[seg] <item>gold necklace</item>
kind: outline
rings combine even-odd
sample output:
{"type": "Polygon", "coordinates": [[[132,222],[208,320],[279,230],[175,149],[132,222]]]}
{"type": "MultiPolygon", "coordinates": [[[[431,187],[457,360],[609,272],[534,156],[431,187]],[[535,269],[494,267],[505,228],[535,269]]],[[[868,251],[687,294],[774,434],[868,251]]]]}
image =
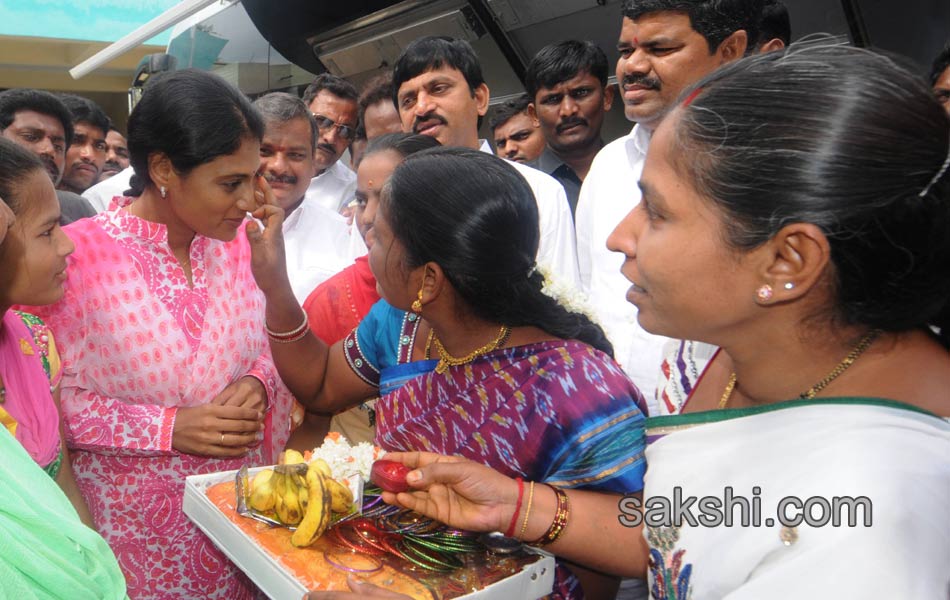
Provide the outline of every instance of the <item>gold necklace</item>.
{"type": "Polygon", "coordinates": [[[462,357],[454,357],[448,353],[440,341],[435,335],[434,330],[430,330],[425,349],[425,355],[427,359],[430,357],[430,348],[433,343],[436,350],[440,358],[435,370],[437,373],[442,374],[450,367],[458,366],[470,363],[477,358],[504,345],[509,337],[511,330],[507,325],[503,325],[500,329],[498,334],[493,340],[462,357]]]}
{"type": "MultiPolygon", "coordinates": [[[[812,399],[823,389],[848,369],[860,355],[865,352],[880,334],[882,330],[874,329],[864,336],[845,358],[824,378],[799,395],[799,399],[812,399]]],[[[737,383],[737,375],[733,372],[730,377],[718,405],[719,410],[725,408],[732,394],[737,383]]]]}

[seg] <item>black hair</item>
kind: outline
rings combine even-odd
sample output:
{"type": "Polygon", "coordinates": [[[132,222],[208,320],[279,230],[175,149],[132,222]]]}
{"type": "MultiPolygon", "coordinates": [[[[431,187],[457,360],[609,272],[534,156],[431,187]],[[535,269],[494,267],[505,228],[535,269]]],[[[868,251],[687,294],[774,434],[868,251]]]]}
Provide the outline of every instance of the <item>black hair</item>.
{"type": "Polygon", "coordinates": [[[393,76],[391,71],[387,71],[369,80],[360,95],[358,99],[360,118],[367,108],[384,101],[391,102],[393,94],[393,76]]]}
{"type": "Polygon", "coordinates": [[[85,123],[101,130],[104,136],[109,130],[111,121],[104,111],[94,102],[86,98],[71,94],[61,94],[60,99],[71,115],[73,125],[80,123],[85,123]]]}
{"type": "Polygon", "coordinates": [[[757,45],[759,37],[758,32],[758,24],[762,9],[762,0],[624,0],[622,10],[624,18],[635,20],[646,14],[661,12],[683,12],[688,15],[693,29],[706,39],[710,54],[714,54],[724,40],[737,31],[745,29],[748,39],[746,52],[751,52],[757,45]]]}
{"type": "Polygon", "coordinates": [[[433,137],[424,135],[408,133],[389,133],[377,137],[369,141],[361,157],[360,161],[373,154],[386,151],[394,151],[404,158],[421,151],[441,147],[440,143],[433,137]]]}
{"type": "Polygon", "coordinates": [[[37,170],[46,173],[46,168],[37,155],[29,150],[6,138],[0,137],[0,197],[10,208],[16,214],[20,214],[22,207],[19,200],[20,188],[27,176],[37,170]]]}
{"type": "Polygon", "coordinates": [[[130,195],[139,196],[151,182],[148,163],[149,156],[156,152],[167,155],[176,171],[185,176],[193,169],[218,157],[234,153],[245,139],[262,140],[264,128],[263,119],[245,95],[219,76],[195,69],[186,69],[153,75],[147,83],[144,93],[129,117],[127,139],[133,173],[130,195]]]}
{"type": "Polygon", "coordinates": [[[314,118],[307,105],[299,97],[283,92],[274,92],[265,95],[254,101],[253,105],[260,113],[266,124],[273,123],[278,124],[285,123],[294,119],[304,119],[309,125],[311,134],[310,138],[311,150],[315,152],[319,136],[318,128],[314,118]]]}
{"type": "Polygon", "coordinates": [[[462,148],[436,148],[411,155],[397,167],[383,191],[381,205],[395,236],[405,248],[407,268],[414,268],[431,261],[439,265],[456,292],[474,314],[483,319],[512,326],[535,326],[558,338],[580,340],[612,356],[612,348],[602,329],[581,313],[570,312],[542,291],[543,277],[534,266],[540,238],[538,208],[531,189],[521,174],[504,160],[483,152],[462,148]]]}
{"type": "Polygon", "coordinates": [[[947,43],[942,50],[933,61],[929,78],[931,86],[934,86],[941,75],[946,69],[950,68],[950,42],[947,43]]]}
{"type": "Polygon", "coordinates": [[[56,118],[62,125],[64,132],[65,144],[67,148],[71,145],[73,137],[72,115],[60,99],[46,91],[27,88],[17,88],[0,92],[0,131],[7,129],[12,123],[18,111],[29,110],[56,118]]]}
{"type": "Polygon", "coordinates": [[[676,166],[722,212],[726,241],[741,252],[760,246],[790,223],[809,223],[820,227],[830,244],[835,301],[830,315],[834,322],[903,332],[930,324],[941,328],[944,343],[950,342],[950,276],[950,174],[938,175],[950,155],[950,121],[923,80],[882,54],[823,41],[792,45],[788,50],[751,56],[721,69],[683,92],[685,98],[699,90],[692,102],[674,112],[676,166]]]}
{"type": "Polygon", "coordinates": [[[392,100],[398,111],[398,91],[403,83],[429,71],[446,67],[452,68],[462,73],[474,98],[476,88],[485,83],[478,57],[471,45],[466,41],[443,36],[429,36],[415,40],[403,52],[398,59],[393,70],[392,93],[392,100]]]}
{"type": "Polygon", "coordinates": [[[791,42],[791,25],[789,12],[785,4],[779,0],[764,0],[761,16],[759,22],[759,27],[758,42],[755,47],[760,47],[769,41],[777,38],[782,40],[783,44],[787,47],[791,42]]]}
{"type": "Polygon", "coordinates": [[[584,72],[591,74],[599,80],[602,86],[606,86],[608,77],[608,60],[603,50],[591,41],[566,40],[546,46],[539,51],[528,64],[525,76],[525,88],[532,102],[541,88],[551,88],[584,72]]]}
{"type": "Polygon", "coordinates": [[[303,96],[303,102],[309,107],[312,102],[321,91],[326,91],[341,99],[354,102],[358,102],[358,93],[355,87],[348,81],[330,73],[324,73],[317,76],[305,90],[303,96]]]}
{"type": "Polygon", "coordinates": [[[509,99],[494,108],[491,116],[489,120],[489,127],[493,132],[499,127],[505,124],[513,117],[519,114],[526,114],[527,108],[532,99],[525,93],[514,98],[509,99]]]}

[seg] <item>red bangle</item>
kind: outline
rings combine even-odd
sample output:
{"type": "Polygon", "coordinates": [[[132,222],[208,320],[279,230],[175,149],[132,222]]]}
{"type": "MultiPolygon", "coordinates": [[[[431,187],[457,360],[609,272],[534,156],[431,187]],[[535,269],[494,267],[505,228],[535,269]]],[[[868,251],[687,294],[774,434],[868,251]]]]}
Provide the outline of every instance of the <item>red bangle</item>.
{"type": "Polygon", "coordinates": [[[508,528],[505,533],[505,537],[513,537],[518,516],[522,505],[524,490],[523,479],[517,476],[516,480],[518,484],[518,496],[515,509],[508,528]]]}

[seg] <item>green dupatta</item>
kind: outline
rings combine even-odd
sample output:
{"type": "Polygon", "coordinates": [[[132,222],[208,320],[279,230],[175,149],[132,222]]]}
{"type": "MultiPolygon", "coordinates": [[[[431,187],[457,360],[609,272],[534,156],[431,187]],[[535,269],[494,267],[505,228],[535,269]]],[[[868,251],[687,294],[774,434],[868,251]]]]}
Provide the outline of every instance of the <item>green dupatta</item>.
{"type": "Polygon", "coordinates": [[[58,486],[30,457],[5,428],[0,427],[0,590],[3,596],[20,600],[68,598],[72,600],[100,599],[109,600],[127,598],[125,581],[113,553],[101,536],[81,522],[71,503],[58,486]]]}

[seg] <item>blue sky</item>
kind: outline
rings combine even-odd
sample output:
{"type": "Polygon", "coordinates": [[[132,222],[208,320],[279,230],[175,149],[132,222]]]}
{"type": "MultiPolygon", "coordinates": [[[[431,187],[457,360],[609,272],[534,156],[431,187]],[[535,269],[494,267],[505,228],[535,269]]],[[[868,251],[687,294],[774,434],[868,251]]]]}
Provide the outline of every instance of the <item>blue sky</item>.
{"type": "MultiPolygon", "coordinates": [[[[113,42],[175,5],[180,0],[0,0],[0,35],[46,37],[95,41],[113,42]]],[[[163,45],[167,44],[170,31],[166,31],[145,43],[163,45]]]]}

